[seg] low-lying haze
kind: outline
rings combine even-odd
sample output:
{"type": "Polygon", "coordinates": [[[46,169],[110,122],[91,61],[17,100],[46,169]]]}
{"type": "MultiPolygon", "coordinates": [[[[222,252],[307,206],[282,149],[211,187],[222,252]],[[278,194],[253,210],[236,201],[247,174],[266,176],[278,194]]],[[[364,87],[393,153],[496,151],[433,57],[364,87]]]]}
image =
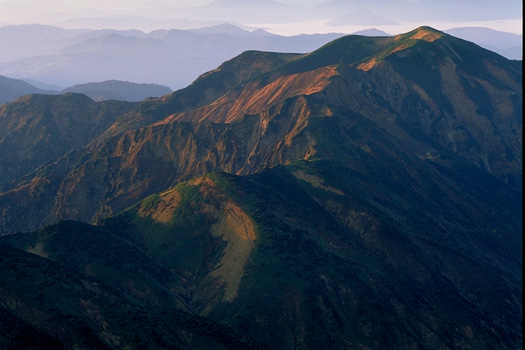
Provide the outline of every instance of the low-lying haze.
{"type": "Polygon", "coordinates": [[[61,26],[65,28],[116,29],[139,29],[147,32],[152,30],[178,28],[182,29],[197,28],[227,22],[251,28],[262,28],[272,33],[284,35],[294,35],[304,33],[327,33],[332,32],[349,33],[373,27],[395,35],[422,25],[429,25],[441,30],[463,26],[485,27],[518,34],[522,34],[522,2],[517,0],[487,1],[458,1],[402,0],[382,1],[376,0],[364,2],[353,0],[307,0],[303,1],[291,0],[272,1],[268,0],[181,0],[176,1],[160,0],[121,0],[109,1],[97,0],[85,1],[63,0],[52,0],[44,2],[37,0],[0,0],[0,25],[36,23],[61,26]]]}
{"type": "Polygon", "coordinates": [[[517,0],[488,1],[424,0],[370,0],[365,2],[354,0],[167,0],[50,0],[45,2],[34,0],[0,0],[0,48],[0,76],[12,79],[22,79],[41,89],[59,91],[72,85],[115,80],[137,83],[160,84],[175,90],[187,86],[201,74],[216,67],[246,50],[304,53],[314,50],[336,38],[348,34],[357,34],[375,36],[405,33],[421,26],[429,26],[475,43],[510,59],[522,59],[522,2],[517,0]]]}

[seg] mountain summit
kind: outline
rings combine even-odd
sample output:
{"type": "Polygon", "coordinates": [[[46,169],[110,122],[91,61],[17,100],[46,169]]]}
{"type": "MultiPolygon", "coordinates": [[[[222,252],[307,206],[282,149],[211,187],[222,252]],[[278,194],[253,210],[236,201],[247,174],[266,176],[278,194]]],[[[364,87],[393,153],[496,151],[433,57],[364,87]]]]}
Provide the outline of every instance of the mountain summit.
{"type": "MultiPolygon", "coordinates": [[[[22,328],[37,338],[71,347],[86,344],[112,348],[138,348],[147,343],[157,348],[382,349],[516,349],[521,345],[522,265],[522,64],[426,26],[396,37],[345,36],[305,55],[248,51],[204,74],[185,89],[135,105],[122,104],[114,123],[88,143],[31,168],[26,174],[0,184],[0,220],[2,259],[0,294],[0,310],[10,322],[0,325],[14,340],[22,328]],[[40,320],[51,320],[67,332],[57,332],[40,320]],[[68,296],[67,303],[57,302],[62,294],[68,296]]],[[[2,107],[3,126],[12,139],[18,135],[9,128],[42,103],[36,98],[2,107]]],[[[106,110],[110,105],[90,101],[90,111],[106,110]]],[[[61,111],[58,98],[52,111],[61,111]]]]}

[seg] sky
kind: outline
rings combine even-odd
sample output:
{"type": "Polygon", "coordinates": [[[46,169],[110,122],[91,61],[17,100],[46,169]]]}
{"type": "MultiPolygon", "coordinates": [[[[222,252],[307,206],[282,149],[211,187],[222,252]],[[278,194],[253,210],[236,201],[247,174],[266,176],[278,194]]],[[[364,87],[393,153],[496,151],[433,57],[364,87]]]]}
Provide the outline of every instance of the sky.
{"type": "Polygon", "coordinates": [[[0,0],[0,26],[15,24],[30,24],[35,23],[60,26],[64,28],[119,29],[138,29],[147,32],[157,29],[169,29],[176,28],[185,29],[202,27],[227,22],[242,26],[246,29],[262,28],[275,34],[288,35],[337,32],[338,33],[350,33],[369,28],[376,28],[391,34],[396,34],[410,30],[420,25],[428,25],[441,30],[457,27],[470,26],[486,27],[497,30],[522,34],[522,0],[439,0],[366,0],[274,0],[76,0],[0,0]]]}

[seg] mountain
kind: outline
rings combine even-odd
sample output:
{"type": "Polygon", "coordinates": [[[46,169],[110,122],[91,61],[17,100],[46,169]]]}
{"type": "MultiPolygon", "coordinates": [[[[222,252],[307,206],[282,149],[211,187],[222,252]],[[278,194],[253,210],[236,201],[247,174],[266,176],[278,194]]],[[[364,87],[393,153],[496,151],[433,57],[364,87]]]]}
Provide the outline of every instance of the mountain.
{"type": "Polygon", "coordinates": [[[45,90],[40,89],[22,80],[17,79],[13,79],[2,76],[0,76],[0,104],[13,101],[13,100],[24,95],[41,93],[39,94],[52,93],[56,93],[55,91],[45,90]]]}
{"type": "Polygon", "coordinates": [[[196,29],[190,31],[203,34],[226,34],[232,36],[244,37],[249,36],[257,35],[262,36],[271,36],[274,35],[262,29],[257,29],[250,31],[242,29],[238,26],[227,23],[222,23],[224,24],[217,25],[196,29]]]}
{"type": "Polygon", "coordinates": [[[113,80],[95,83],[78,84],[69,87],[61,91],[40,89],[22,80],[16,79],[12,79],[0,76],[0,104],[13,101],[25,95],[36,94],[60,94],[77,93],[86,95],[95,101],[113,100],[133,102],[139,102],[151,97],[159,97],[174,92],[168,87],[156,84],[136,83],[113,80]]]}
{"type": "Polygon", "coordinates": [[[117,117],[136,106],[136,104],[113,101],[96,103],[85,95],[72,93],[61,95],[28,95],[20,98],[13,102],[0,106],[0,164],[0,186],[35,170],[40,166],[59,157],[64,155],[74,149],[84,147],[95,138],[101,135],[115,121],[117,117]]]}
{"type": "MultiPolygon", "coordinates": [[[[89,349],[117,349],[147,347],[158,349],[201,348],[226,349],[259,349],[256,342],[234,331],[229,327],[214,323],[206,319],[177,310],[169,310],[152,307],[147,308],[140,302],[93,277],[89,272],[84,273],[63,265],[56,261],[1,244],[0,249],[1,275],[0,298],[2,302],[0,309],[0,327],[2,334],[0,341],[1,348],[64,349],[78,348],[89,349]],[[170,324],[169,329],[165,328],[162,324],[170,324]]],[[[104,238],[107,232],[97,229],[63,223],[52,229],[63,234],[64,232],[85,234],[85,238],[104,238]]],[[[114,247],[100,244],[105,247],[104,252],[115,254],[114,247]]]]}
{"type": "Polygon", "coordinates": [[[22,80],[42,90],[54,91],[57,92],[63,89],[63,87],[61,87],[54,85],[44,83],[36,80],[30,79],[26,79],[22,80]]]}
{"type": "Polygon", "coordinates": [[[218,25],[197,30],[156,30],[149,33],[127,30],[115,30],[65,31],[68,36],[60,31],[61,35],[42,37],[39,32],[54,31],[59,29],[54,27],[13,26],[8,28],[0,28],[0,46],[11,47],[10,52],[0,52],[0,74],[13,78],[33,79],[64,87],[96,81],[119,80],[123,81],[148,82],[167,86],[174,90],[185,87],[197,78],[200,74],[213,69],[223,62],[247,50],[261,50],[279,52],[309,52],[342,35],[337,33],[288,36],[273,35],[262,30],[247,31],[232,25],[218,25]],[[32,46],[25,45],[24,36],[38,37],[41,42],[32,46]],[[19,38],[14,43],[12,37],[19,38]]]}
{"type": "Polygon", "coordinates": [[[456,37],[474,42],[485,48],[498,53],[510,59],[521,60],[523,59],[523,35],[503,32],[481,27],[464,27],[460,28],[452,28],[445,31],[447,33],[456,37]]]}
{"type": "MultiPolygon", "coordinates": [[[[509,60],[474,44],[424,26],[394,37],[344,36],[306,54],[247,51],[203,75],[186,88],[115,113],[113,124],[83,147],[73,150],[2,186],[0,202],[1,247],[0,311],[10,322],[0,324],[14,340],[22,328],[35,339],[70,347],[84,343],[116,348],[169,347],[189,348],[350,349],[518,349],[522,341],[522,86],[522,62],[509,60]]],[[[38,108],[40,102],[29,102],[24,108],[38,108]]]]}
{"type": "MultiPolygon", "coordinates": [[[[63,87],[100,81],[114,80],[153,83],[167,86],[173,90],[184,88],[203,73],[213,69],[222,63],[248,50],[308,53],[344,34],[338,33],[285,36],[272,34],[260,29],[256,30],[246,30],[234,25],[223,24],[204,28],[187,30],[155,30],[147,33],[136,30],[67,30],[55,27],[39,26],[18,26],[0,27],[0,46],[11,48],[0,52],[0,74],[10,78],[36,80],[63,87]],[[37,39],[37,43],[29,44],[37,39]]],[[[467,36],[452,34],[470,41],[501,54],[510,59],[521,57],[521,39],[517,41],[515,35],[501,32],[488,41],[492,37],[480,31],[480,35],[467,36]]],[[[363,21],[369,16],[357,7],[353,9],[341,5],[343,9],[338,8],[334,10],[334,18],[341,17],[339,24],[348,21],[348,15],[353,23],[363,21]]],[[[381,23],[393,12],[385,13],[374,11],[378,15],[374,18],[381,23]]]]}
{"type": "Polygon", "coordinates": [[[144,100],[149,97],[158,97],[172,93],[172,91],[168,87],[156,84],[141,84],[112,80],[96,83],[79,84],[69,87],[60,92],[63,94],[66,93],[81,93],[86,95],[95,101],[114,100],[134,102],[138,102],[144,100]]]}
{"type": "Polygon", "coordinates": [[[374,36],[390,36],[392,35],[382,31],[375,28],[372,28],[370,29],[354,32],[353,35],[374,36]]]}
{"type": "MultiPolygon", "coordinates": [[[[75,303],[75,295],[68,294],[67,303],[82,305],[84,309],[68,311],[63,300],[58,315],[83,315],[89,322],[83,333],[91,332],[108,342],[122,333],[116,326],[137,331],[133,345],[165,339],[189,323],[193,332],[212,328],[206,335],[216,341],[225,332],[217,326],[206,328],[202,325],[226,324],[238,333],[233,339],[243,340],[244,347],[239,347],[229,339],[225,348],[248,348],[248,344],[261,343],[272,349],[310,348],[315,349],[328,347],[335,349],[365,347],[381,349],[386,347],[407,348],[417,345],[424,349],[436,349],[452,343],[454,348],[514,348],[520,341],[520,311],[519,256],[508,256],[512,248],[490,238],[491,230],[477,230],[490,222],[488,218],[465,231],[468,220],[455,221],[454,228],[411,225],[426,222],[418,214],[427,212],[428,208],[417,209],[403,226],[391,225],[372,203],[352,196],[346,178],[326,163],[298,163],[249,176],[214,174],[179,185],[173,189],[150,197],[122,213],[93,226],[75,222],[63,222],[32,233],[3,236],[2,241],[50,260],[79,276],[83,288],[95,288],[99,300],[75,303]],[[111,305],[104,304],[107,288],[114,294],[127,296],[123,301],[114,297],[111,305]],[[188,322],[189,315],[200,315],[200,323],[188,322]],[[350,208],[361,209],[341,221],[350,208]],[[488,243],[497,256],[485,255],[488,243]],[[442,236],[455,230],[453,241],[442,236]],[[150,331],[151,325],[158,325],[155,332],[150,331]]],[[[18,290],[42,290],[22,287],[40,280],[29,275],[28,280],[17,278],[24,270],[10,269],[5,288],[14,295],[18,290]]],[[[52,294],[43,289],[43,304],[29,303],[33,308],[23,321],[30,321],[33,314],[49,315],[53,302],[45,297],[52,294]]],[[[64,271],[59,278],[44,274],[53,282],[43,281],[58,299],[71,288],[63,287],[64,271]]],[[[430,208],[441,205],[440,220],[463,218],[437,196],[430,208]]],[[[477,206],[487,204],[474,202],[467,198],[474,219],[477,206]]],[[[465,193],[474,194],[480,182],[476,181],[465,193]]],[[[131,341],[122,336],[118,348],[122,348],[131,341]]],[[[191,348],[199,349],[199,339],[192,338],[191,348]]],[[[34,300],[36,296],[20,295],[21,300],[34,300]]],[[[500,206],[494,208],[496,215],[506,211],[500,206]]],[[[366,185],[377,185],[376,179],[371,179],[366,185]]],[[[397,194],[408,194],[402,188],[397,194]]]]}
{"type": "Polygon", "coordinates": [[[27,25],[12,25],[0,27],[0,42],[2,46],[10,50],[3,50],[0,54],[0,62],[6,62],[36,55],[47,55],[55,53],[62,48],[66,40],[86,32],[88,30],[72,30],[64,29],[59,27],[35,24],[27,25]]]}

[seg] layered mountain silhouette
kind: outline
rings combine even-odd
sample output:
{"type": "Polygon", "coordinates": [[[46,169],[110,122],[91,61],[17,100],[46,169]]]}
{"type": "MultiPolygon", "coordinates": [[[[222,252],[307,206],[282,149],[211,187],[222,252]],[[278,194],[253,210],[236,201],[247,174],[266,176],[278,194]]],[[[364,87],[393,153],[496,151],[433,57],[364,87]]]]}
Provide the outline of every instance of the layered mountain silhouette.
{"type": "Polygon", "coordinates": [[[83,94],[96,101],[116,100],[116,101],[139,102],[151,97],[160,97],[172,93],[172,90],[166,86],[156,84],[136,83],[124,81],[110,80],[102,82],[97,82],[74,85],[60,91],[54,90],[46,90],[38,88],[31,84],[19,79],[12,79],[0,76],[0,104],[8,102],[12,102],[21,97],[31,94],[43,94],[50,95],[74,93],[83,94]]]}
{"type": "Polygon", "coordinates": [[[27,144],[25,169],[7,163],[0,186],[1,266],[0,307],[4,346],[40,343],[66,347],[132,348],[321,349],[516,349],[521,346],[522,186],[522,62],[512,61],[468,42],[424,26],[402,35],[390,37],[345,36],[305,55],[248,51],[204,74],[185,89],[140,103],[95,102],[82,95],[32,96],[2,106],[0,145],[11,155],[16,144],[27,144]],[[36,153],[54,143],[28,143],[26,135],[39,129],[38,140],[55,140],[63,149],[44,158],[36,153]],[[73,145],[68,132],[87,123],[94,129],[84,142],[73,145]],[[68,119],[77,112],[84,117],[66,128],[68,119]],[[29,118],[44,109],[40,118],[29,118]]]}
{"type": "Polygon", "coordinates": [[[498,53],[510,59],[521,60],[523,59],[523,34],[518,34],[498,32],[488,28],[478,27],[465,27],[461,28],[452,28],[445,31],[446,33],[465,40],[471,41],[485,48],[498,53]]]}
{"type": "Polygon", "coordinates": [[[24,81],[17,79],[13,79],[2,76],[0,76],[0,104],[13,101],[19,97],[30,94],[44,93],[53,93],[54,91],[40,89],[24,81]]]}
{"type": "MultiPolygon", "coordinates": [[[[26,25],[0,27],[0,46],[10,48],[0,52],[0,74],[10,78],[31,79],[62,87],[54,90],[59,91],[68,86],[112,80],[162,84],[174,90],[186,87],[202,73],[215,68],[223,62],[232,58],[247,50],[308,53],[343,35],[339,33],[285,36],[272,34],[261,29],[248,30],[229,24],[220,24],[215,26],[192,30],[155,30],[148,33],[137,30],[68,30],[52,26],[26,25]]],[[[480,28],[465,28],[448,33],[467,40],[512,59],[522,59],[522,39],[519,35],[480,28]]],[[[360,23],[372,26],[388,22],[388,14],[370,16],[363,10],[351,9],[342,1],[332,10],[336,16],[332,23],[339,25],[360,23]]],[[[254,4],[250,3],[247,9],[245,1],[237,3],[238,11],[249,11],[261,16],[261,11],[254,11],[254,4]]],[[[274,18],[277,11],[290,20],[289,11],[297,11],[292,7],[288,10],[271,10],[274,18]]],[[[383,36],[387,33],[360,31],[361,35],[383,36]]],[[[222,7],[224,3],[220,3],[210,7],[222,7]]],[[[219,11],[212,9],[214,18],[219,11]]],[[[381,8],[387,6],[382,2],[378,2],[381,8]]],[[[389,2],[388,7],[399,7],[389,2]]],[[[237,13],[236,18],[247,18],[237,13]]],[[[271,2],[261,2],[265,7],[271,2]]],[[[416,4],[401,1],[412,6],[416,4]]],[[[320,9],[315,12],[323,13],[320,9]]]]}
{"type": "Polygon", "coordinates": [[[50,26],[28,25],[0,27],[0,45],[11,48],[5,52],[0,52],[0,74],[13,78],[28,78],[64,87],[96,81],[117,80],[161,84],[177,90],[188,85],[202,73],[215,68],[224,61],[230,59],[247,50],[260,50],[282,52],[309,52],[343,35],[338,33],[286,36],[275,35],[261,30],[248,31],[232,25],[223,24],[198,30],[157,30],[147,33],[136,30],[68,30],[50,26]]]}
{"type": "Polygon", "coordinates": [[[103,81],[105,82],[80,84],[69,87],[60,92],[63,93],[81,93],[86,95],[95,101],[112,100],[134,102],[139,102],[150,97],[159,97],[170,94],[172,91],[168,87],[156,84],[148,84],[144,83],[140,84],[113,80],[103,81]]]}

